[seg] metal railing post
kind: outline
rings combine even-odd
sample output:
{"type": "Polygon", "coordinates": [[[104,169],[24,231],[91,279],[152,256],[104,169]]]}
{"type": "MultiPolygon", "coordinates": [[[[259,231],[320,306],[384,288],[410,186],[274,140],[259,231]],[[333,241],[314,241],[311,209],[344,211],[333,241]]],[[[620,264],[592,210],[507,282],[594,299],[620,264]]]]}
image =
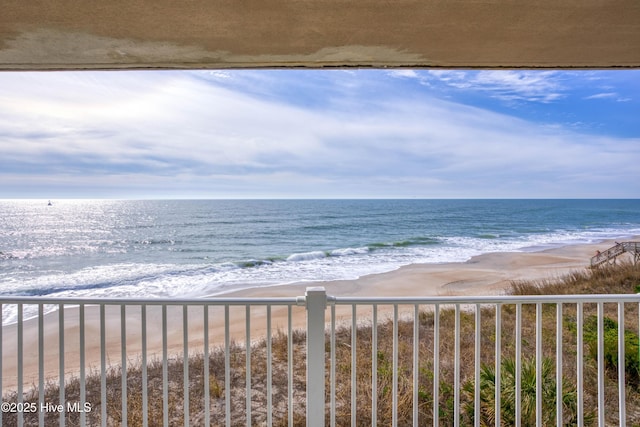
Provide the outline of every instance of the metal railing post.
{"type": "Polygon", "coordinates": [[[306,404],[306,427],[323,427],[325,418],[325,339],[324,335],[325,323],[325,311],[327,304],[327,295],[324,287],[308,287],[306,291],[307,331],[306,337],[307,341],[306,404]]]}

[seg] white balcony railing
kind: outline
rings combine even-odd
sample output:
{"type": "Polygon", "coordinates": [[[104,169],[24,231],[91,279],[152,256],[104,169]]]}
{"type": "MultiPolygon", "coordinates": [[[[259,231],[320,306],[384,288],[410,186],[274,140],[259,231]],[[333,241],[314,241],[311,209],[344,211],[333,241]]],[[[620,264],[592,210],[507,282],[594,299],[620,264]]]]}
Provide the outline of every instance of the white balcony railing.
{"type": "Polygon", "coordinates": [[[640,419],[638,332],[640,328],[640,295],[373,298],[328,297],[323,288],[308,288],[304,297],[270,299],[101,299],[1,298],[0,313],[7,319],[0,331],[0,389],[4,390],[0,426],[27,425],[270,425],[482,425],[552,425],[631,425],[640,419]]]}

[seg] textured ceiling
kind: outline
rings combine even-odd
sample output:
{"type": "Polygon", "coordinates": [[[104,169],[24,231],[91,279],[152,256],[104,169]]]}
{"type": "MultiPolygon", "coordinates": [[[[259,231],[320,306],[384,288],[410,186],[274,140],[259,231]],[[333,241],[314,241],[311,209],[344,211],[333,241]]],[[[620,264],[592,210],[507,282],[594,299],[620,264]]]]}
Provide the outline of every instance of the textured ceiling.
{"type": "Polygon", "coordinates": [[[0,17],[0,70],[186,68],[333,67],[378,67],[583,68],[640,67],[640,0],[539,0],[535,1],[491,0],[160,0],[97,1],[77,0],[4,0],[0,17]]]}

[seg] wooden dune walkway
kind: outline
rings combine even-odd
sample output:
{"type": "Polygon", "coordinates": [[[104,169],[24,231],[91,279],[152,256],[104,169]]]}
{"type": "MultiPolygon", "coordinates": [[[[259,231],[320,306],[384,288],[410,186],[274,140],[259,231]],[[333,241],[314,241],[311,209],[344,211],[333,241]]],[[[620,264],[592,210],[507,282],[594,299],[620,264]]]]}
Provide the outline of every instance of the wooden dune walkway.
{"type": "Polygon", "coordinates": [[[637,264],[640,260],[640,242],[622,242],[602,252],[599,252],[591,258],[591,267],[596,267],[603,264],[615,264],[617,257],[625,253],[628,253],[632,255],[634,264],[637,264]]]}

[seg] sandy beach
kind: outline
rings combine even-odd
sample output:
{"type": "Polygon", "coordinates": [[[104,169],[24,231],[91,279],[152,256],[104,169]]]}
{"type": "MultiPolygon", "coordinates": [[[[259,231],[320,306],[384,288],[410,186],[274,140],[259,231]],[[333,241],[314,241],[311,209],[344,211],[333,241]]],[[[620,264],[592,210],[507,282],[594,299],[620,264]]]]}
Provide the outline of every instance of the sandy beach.
{"type": "MultiPolygon", "coordinates": [[[[388,273],[365,276],[358,279],[326,282],[313,282],[240,290],[223,296],[260,298],[279,297],[292,297],[304,295],[306,286],[323,286],[329,295],[340,296],[438,296],[499,295],[507,290],[511,281],[555,279],[573,271],[582,270],[589,266],[590,259],[597,250],[604,250],[614,245],[613,240],[594,244],[573,245],[533,252],[490,253],[477,256],[464,263],[422,264],[409,265],[388,273]]],[[[70,307],[64,311],[64,370],[66,376],[78,375],[80,369],[79,334],[79,309],[70,307]]],[[[58,382],[60,361],[58,347],[59,337],[58,312],[44,316],[44,377],[58,382]]],[[[38,385],[38,318],[24,321],[23,336],[24,356],[22,360],[25,390],[32,384],[38,385]]],[[[2,368],[2,392],[15,390],[17,379],[17,328],[14,324],[3,327],[2,368]]],[[[86,307],[85,320],[85,368],[88,373],[100,369],[100,314],[97,307],[86,307]]],[[[106,330],[107,364],[117,366],[122,361],[121,330],[121,307],[111,306],[106,309],[106,330]]],[[[127,363],[138,363],[142,349],[141,316],[139,307],[128,307],[125,314],[127,363]]],[[[160,356],[162,351],[162,315],[160,307],[148,307],[147,312],[147,350],[149,359],[160,356]]],[[[184,340],[182,307],[169,307],[167,315],[168,323],[168,354],[182,355],[184,340]]],[[[188,344],[191,352],[203,352],[204,313],[201,307],[191,307],[188,311],[188,344]]],[[[215,306],[209,310],[209,346],[224,345],[224,309],[215,306]]],[[[237,341],[245,341],[245,307],[231,307],[230,312],[230,335],[237,341]]],[[[259,339],[266,334],[266,307],[251,308],[250,325],[250,340],[259,339]]],[[[286,307],[272,307],[272,330],[286,330],[288,320],[286,307]]],[[[305,322],[305,307],[293,307],[293,327],[302,327],[305,322]]]]}

